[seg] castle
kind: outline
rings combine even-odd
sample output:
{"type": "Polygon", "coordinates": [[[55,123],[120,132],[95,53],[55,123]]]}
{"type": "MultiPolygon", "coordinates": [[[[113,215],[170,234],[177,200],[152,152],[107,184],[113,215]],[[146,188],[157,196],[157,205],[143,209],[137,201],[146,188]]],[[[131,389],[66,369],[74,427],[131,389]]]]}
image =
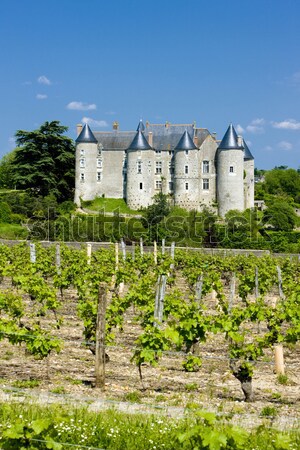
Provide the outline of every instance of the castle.
{"type": "Polygon", "coordinates": [[[230,124],[221,142],[216,139],[216,135],[203,128],[197,128],[195,124],[151,124],[140,120],[136,131],[120,131],[117,121],[113,126],[113,132],[92,132],[88,124],[77,126],[76,158],[75,202],[79,207],[82,200],[92,200],[97,197],[124,198],[131,209],[139,209],[149,206],[153,201],[153,197],[160,192],[169,196],[174,205],[190,210],[200,211],[203,207],[216,208],[222,218],[230,210],[234,209],[242,211],[254,206],[254,159],[247,145],[241,136],[238,136],[232,124],[230,124]]]}

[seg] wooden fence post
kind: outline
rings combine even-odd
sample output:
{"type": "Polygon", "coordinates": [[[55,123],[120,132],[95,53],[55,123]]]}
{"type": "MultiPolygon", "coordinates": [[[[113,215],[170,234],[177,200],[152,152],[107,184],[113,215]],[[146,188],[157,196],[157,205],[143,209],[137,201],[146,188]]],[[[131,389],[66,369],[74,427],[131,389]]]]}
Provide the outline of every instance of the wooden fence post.
{"type": "Polygon", "coordinates": [[[143,246],[143,240],[144,239],[140,238],[140,254],[142,257],[144,253],[143,246]]]}
{"type": "Polygon", "coordinates": [[[104,283],[99,284],[98,299],[97,317],[96,328],[96,343],[95,366],[95,387],[100,388],[104,390],[105,386],[105,326],[106,304],[106,287],[104,283]]]}

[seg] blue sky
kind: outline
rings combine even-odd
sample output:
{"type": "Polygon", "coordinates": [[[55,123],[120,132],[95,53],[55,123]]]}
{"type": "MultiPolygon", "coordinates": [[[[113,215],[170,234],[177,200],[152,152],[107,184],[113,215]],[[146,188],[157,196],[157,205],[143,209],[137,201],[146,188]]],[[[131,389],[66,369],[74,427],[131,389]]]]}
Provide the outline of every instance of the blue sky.
{"type": "Polygon", "coordinates": [[[221,139],[231,121],[245,139],[255,157],[256,167],[268,169],[281,165],[298,168],[300,163],[300,2],[296,0],[151,0],[84,0],[11,0],[1,3],[0,24],[1,59],[0,86],[1,100],[0,157],[14,148],[14,134],[18,129],[29,130],[36,129],[45,121],[58,120],[69,128],[67,135],[76,139],[76,123],[87,120],[93,130],[111,130],[113,121],[118,120],[121,130],[135,129],[140,118],[153,123],[191,123],[195,121],[198,126],[207,128],[221,139]]]}

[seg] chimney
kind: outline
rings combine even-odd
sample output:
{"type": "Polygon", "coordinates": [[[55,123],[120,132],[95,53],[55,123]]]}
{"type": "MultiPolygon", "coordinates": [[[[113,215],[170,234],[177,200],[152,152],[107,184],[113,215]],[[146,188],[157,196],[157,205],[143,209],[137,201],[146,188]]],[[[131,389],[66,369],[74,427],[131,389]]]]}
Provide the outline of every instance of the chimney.
{"type": "Polygon", "coordinates": [[[195,146],[198,147],[198,136],[196,135],[194,135],[194,137],[193,141],[195,146]]]}
{"type": "Polygon", "coordinates": [[[153,147],[153,132],[149,132],[148,135],[148,142],[151,147],[153,147]]]}
{"type": "Polygon", "coordinates": [[[113,130],[116,130],[116,132],[119,128],[119,122],[118,121],[114,121],[113,124],[113,130]]]}
{"type": "Polygon", "coordinates": [[[81,132],[83,127],[82,124],[77,124],[76,128],[77,130],[77,136],[79,136],[81,132]]]}
{"type": "Polygon", "coordinates": [[[240,147],[243,146],[243,140],[242,136],[238,135],[238,144],[240,147]]]}

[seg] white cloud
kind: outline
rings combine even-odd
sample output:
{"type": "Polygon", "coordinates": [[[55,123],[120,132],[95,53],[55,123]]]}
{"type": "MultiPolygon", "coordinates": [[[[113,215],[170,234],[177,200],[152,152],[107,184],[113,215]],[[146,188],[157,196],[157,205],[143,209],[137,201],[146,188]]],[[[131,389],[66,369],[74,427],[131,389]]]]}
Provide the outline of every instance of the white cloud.
{"type": "Polygon", "coordinates": [[[104,120],[95,120],[91,118],[87,117],[83,117],[81,121],[84,123],[86,123],[92,126],[99,127],[107,127],[108,125],[108,123],[104,120]]]}
{"type": "Polygon", "coordinates": [[[46,85],[50,85],[52,84],[50,80],[44,75],[40,76],[39,76],[37,80],[38,82],[38,83],[46,85]]]}
{"type": "Polygon", "coordinates": [[[243,134],[245,130],[244,129],[240,124],[237,124],[236,129],[237,133],[239,134],[243,134]]]}
{"type": "Polygon", "coordinates": [[[272,126],[275,128],[279,129],[294,130],[300,130],[300,123],[293,119],[286,119],[286,120],[279,122],[272,122],[272,126]]]}
{"type": "Polygon", "coordinates": [[[74,101],[73,101],[69,103],[66,108],[70,110],[78,110],[83,111],[96,110],[97,108],[96,104],[90,104],[82,102],[74,101]]]}
{"type": "Polygon", "coordinates": [[[286,141],[282,141],[278,143],[278,147],[284,150],[288,151],[292,149],[293,147],[293,145],[289,142],[286,141]]]}
{"type": "Polygon", "coordinates": [[[273,148],[269,145],[268,145],[264,147],[263,150],[268,152],[273,151],[273,148]]]}
{"type": "Polygon", "coordinates": [[[262,118],[258,118],[252,120],[248,126],[247,124],[246,131],[248,131],[250,133],[256,134],[260,134],[264,133],[264,129],[263,125],[265,124],[265,120],[262,118]]]}
{"type": "Polygon", "coordinates": [[[48,96],[45,94],[37,94],[36,97],[38,100],[42,100],[47,99],[48,96]]]}

